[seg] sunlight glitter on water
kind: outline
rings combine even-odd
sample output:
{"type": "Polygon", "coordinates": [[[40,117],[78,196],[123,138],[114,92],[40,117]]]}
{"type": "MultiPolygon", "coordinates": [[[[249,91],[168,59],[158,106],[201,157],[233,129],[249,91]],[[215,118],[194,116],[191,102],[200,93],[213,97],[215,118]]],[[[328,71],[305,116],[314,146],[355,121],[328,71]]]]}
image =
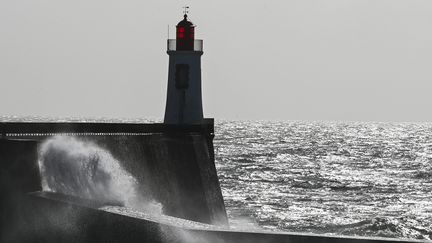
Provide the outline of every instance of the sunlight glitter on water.
{"type": "Polygon", "coordinates": [[[432,167],[432,123],[422,123],[298,122],[222,121],[216,124],[215,148],[216,152],[216,163],[226,204],[230,219],[235,222],[237,217],[246,217],[257,222],[260,227],[269,229],[321,233],[416,238],[430,239],[432,235],[431,199],[432,167]]]}

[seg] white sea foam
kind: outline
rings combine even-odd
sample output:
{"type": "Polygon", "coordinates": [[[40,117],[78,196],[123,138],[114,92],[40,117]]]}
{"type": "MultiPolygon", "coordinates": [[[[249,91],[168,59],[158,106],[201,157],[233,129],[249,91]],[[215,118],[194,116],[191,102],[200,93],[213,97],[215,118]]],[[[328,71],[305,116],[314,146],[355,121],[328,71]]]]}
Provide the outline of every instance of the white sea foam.
{"type": "Polygon", "coordinates": [[[92,142],[80,140],[74,137],[56,136],[45,141],[40,148],[40,159],[39,163],[42,177],[43,190],[61,193],[99,201],[109,204],[115,204],[133,208],[139,210],[147,210],[152,206],[151,210],[155,210],[156,204],[145,203],[144,196],[137,191],[138,184],[137,180],[121,166],[120,162],[113,157],[109,152],[101,148],[92,142]]]}

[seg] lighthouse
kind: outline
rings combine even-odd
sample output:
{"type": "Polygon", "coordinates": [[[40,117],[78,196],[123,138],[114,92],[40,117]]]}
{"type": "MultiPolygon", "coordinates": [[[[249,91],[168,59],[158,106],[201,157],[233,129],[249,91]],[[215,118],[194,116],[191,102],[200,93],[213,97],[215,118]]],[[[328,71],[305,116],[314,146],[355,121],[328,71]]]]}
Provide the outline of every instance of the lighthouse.
{"type": "Polygon", "coordinates": [[[186,8],[182,19],[176,26],[176,39],[168,39],[167,44],[167,53],[169,56],[168,82],[166,106],[164,120],[164,124],[199,124],[203,123],[202,93],[201,88],[201,57],[203,53],[203,41],[195,39],[195,26],[188,19],[186,8]]]}

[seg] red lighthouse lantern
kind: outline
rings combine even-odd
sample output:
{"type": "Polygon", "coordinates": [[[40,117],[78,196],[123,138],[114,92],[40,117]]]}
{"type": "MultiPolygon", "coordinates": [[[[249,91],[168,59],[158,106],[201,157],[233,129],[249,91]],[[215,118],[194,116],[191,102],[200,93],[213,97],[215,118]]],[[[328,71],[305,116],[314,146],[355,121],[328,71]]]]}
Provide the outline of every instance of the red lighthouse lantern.
{"type": "Polygon", "coordinates": [[[187,20],[187,16],[185,13],[184,18],[184,19],[177,24],[176,29],[176,50],[179,51],[193,51],[194,49],[194,27],[193,23],[187,20]]]}

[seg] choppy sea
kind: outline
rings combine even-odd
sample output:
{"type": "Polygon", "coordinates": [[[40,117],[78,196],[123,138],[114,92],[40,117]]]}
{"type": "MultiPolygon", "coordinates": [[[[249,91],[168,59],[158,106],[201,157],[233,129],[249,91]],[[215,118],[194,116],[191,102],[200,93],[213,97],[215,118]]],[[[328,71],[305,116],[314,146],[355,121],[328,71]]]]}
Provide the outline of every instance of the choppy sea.
{"type": "Polygon", "coordinates": [[[377,123],[355,122],[319,122],[297,121],[278,122],[264,121],[219,121],[216,125],[215,147],[217,168],[226,206],[231,223],[235,227],[258,227],[273,230],[334,234],[426,239],[432,239],[432,123],[377,123]]]}
{"type": "MultiPolygon", "coordinates": [[[[253,121],[215,121],[215,147],[216,165],[230,223],[233,228],[250,229],[263,229],[281,231],[310,232],[324,234],[374,236],[421,239],[432,239],[432,123],[385,123],[365,122],[253,121]]],[[[147,119],[107,119],[22,117],[0,117],[0,121],[40,121],[155,122],[147,119]]]]}

